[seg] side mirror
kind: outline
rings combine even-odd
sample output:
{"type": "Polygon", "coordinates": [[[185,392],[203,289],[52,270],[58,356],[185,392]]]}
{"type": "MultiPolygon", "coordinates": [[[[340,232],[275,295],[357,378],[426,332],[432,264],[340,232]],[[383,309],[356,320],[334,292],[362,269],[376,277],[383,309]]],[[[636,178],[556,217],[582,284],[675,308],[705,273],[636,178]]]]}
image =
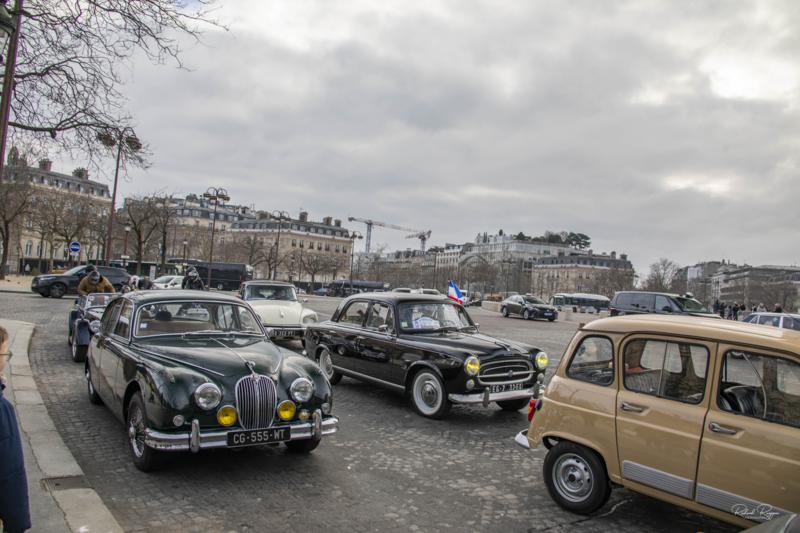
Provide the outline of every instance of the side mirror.
{"type": "Polygon", "coordinates": [[[100,332],[101,328],[101,322],[98,320],[93,320],[95,321],[90,322],[89,327],[90,331],[94,334],[96,334],[100,332]]]}

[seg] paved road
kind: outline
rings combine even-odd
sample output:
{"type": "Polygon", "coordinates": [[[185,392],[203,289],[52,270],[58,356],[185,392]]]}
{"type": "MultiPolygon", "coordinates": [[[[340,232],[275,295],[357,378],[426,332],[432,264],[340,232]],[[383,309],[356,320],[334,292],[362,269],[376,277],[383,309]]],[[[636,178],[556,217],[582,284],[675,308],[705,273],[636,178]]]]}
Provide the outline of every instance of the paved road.
{"type": "MultiPolygon", "coordinates": [[[[541,478],[543,451],[526,452],[513,444],[512,436],[527,425],[524,412],[508,413],[493,408],[455,406],[446,420],[430,421],[413,414],[403,396],[345,378],[335,389],[334,411],[341,419],[341,433],[328,439],[310,457],[288,455],[281,446],[174,455],[166,468],[151,474],[140,473],[130,462],[124,428],[104,407],[92,406],[86,398],[81,366],[70,362],[66,337],[66,316],[72,300],[52,300],[26,294],[0,294],[0,316],[38,323],[31,348],[31,362],[46,405],[60,432],[88,478],[125,530],[138,532],[217,531],[548,531],[552,532],[647,531],[667,532],[734,531],[729,526],[625,490],[615,491],[609,504],[594,517],[584,517],[564,512],[549,499],[541,478]]],[[[484,332],[540,345],[558,357],[574,331],[575,324],[509,320],[478,309],[473,314],[484,332]]],[[[325,316],[337,303],[316,298],[310,302],[325,316]]]]}

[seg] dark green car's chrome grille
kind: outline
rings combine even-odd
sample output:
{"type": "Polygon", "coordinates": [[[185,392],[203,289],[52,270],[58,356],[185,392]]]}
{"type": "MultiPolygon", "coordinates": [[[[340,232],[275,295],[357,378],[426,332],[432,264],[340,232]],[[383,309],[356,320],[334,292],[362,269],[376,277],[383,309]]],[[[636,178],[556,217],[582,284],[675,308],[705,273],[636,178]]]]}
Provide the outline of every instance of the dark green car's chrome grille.
{"type": "Polygon", "coordinates": [[[246,429],[258,429],[271,427],[273,422],[276,404],[276,390],[274,382],[269,377],[262,375],[252,375],[242,378],[237,382],[235,390],[236,406],[241,426],[246,429]]]}

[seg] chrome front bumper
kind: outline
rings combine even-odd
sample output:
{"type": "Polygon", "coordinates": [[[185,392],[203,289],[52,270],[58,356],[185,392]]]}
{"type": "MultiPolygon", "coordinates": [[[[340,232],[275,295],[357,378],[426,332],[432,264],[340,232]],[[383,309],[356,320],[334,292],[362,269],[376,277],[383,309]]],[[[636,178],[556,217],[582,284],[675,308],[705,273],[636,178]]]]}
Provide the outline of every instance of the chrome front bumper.
{"type": "MultiPolygon", "coordinates": [[[[170,433],[147,429],[145,433],[145,444],[151,448],[164,451],[188,451],[197,452],[202,449],[227,448],[227,435],[232,431],[238,431],[242,428],[218,431],[200,431],[199,422],[195,419],[192,423],[190,432],[170,433]]],[[[288,441],[312,439],[319,439],[325,436],[335,434],[338,430],[338,418],[334,416],[323,418],[318,410],[309,422],[290,425],[290,437],[288,441]]]]}
{"type": "Polygon", "coordinates": [[[526,398],[532,397],[535,391],[535,387],[525,389],[493,393],[487,388],[482,393],[464,394],[449,394],[448,398],[452,403],[473,404],[481,403],[485,407],[492,402],[526,398]]]}
{"type": "Polygon", "coordinates": [[[516,435],[514,439],[515,443],[526,450],[530,450],[530,444],[527,437],[528,430],[523,430],[516,435]]]}

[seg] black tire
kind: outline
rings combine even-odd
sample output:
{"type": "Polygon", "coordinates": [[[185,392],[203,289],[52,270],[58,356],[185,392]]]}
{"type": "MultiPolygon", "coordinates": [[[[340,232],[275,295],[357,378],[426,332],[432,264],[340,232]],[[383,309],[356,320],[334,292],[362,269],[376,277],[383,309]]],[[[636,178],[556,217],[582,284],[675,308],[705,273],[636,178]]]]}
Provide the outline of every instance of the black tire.
{"type": "Polygon", "coordinates": [[[556,319],[553,317],[549,317],[551,318],[548,318],[549,323],[550,322],[554,322],[556,319]]]}
{"type": "Polygon", "coordinates": [[[318,447],[321,442],[321,439],[303,439],[305,440],[291,441],[284,442],[289,452],[294,453],[302,454],[306,454],[311,452],[318,447]]]}
{"type": "Polygon", "coordinates": [[[73,340],[71,344],[71,348],[72,360],[77,363],[85,361],[88,350],[88,345],[78,345],[77,340],[73,340]]]}
{"type": "Polygon", "coordinates": [[[67,287],[61,283],[55,283],[49,287],[49,296],[53,298],[59,299],[63,297],[67,290],[67,287]]]}
{"type": "Polygon", "coordinates": [[[156,450],[147,446],[144,441],[144,430],[148,427],[147,417],[142,396],[140,392],[136,392],[131,398],[128,404],[127,410],[126,425],[128,429],[129,441],[129,445],[133,462],[138,469],[144,472],[148,472],[157,468],[160,464],[161,454],[156,450]]]}
{"type": "Polygon", "coordinates": [[[527,309],[525,309],[523,313],[523,319],[526,320],[530,320],[531,318],[531,314],[529,310],[527,309]]]}
{"type": "Polygon", "coordinates": [[[329,350],[325,347],[321,347],[317,356],[317,362],[329,381],[331,385],[336,385],[342,380],[342,374],[334,369],[332,359],[329,350]]]}
{"type": "Polygon", "coordinates": [[[502,307],[501,310],[501,312],[502,316],[507,318],[509,315],[508,309],[506,307],[502,307]]]}
{"type": "Polygon", "coordinates": [[[546,487],[552,499],[560,506],[569,511],[580,514],[590,514],[603,506],[607,501],[610,495],[611,487],[603,461],[594,451],[572,442],[562,441],[548,451],[544,461],[543,472],[546,487]]]}
{"type": "Polygon", "coordinates": [[[85,377],[87,384],[87,391],[90,403],[97,405],[102,405],[103,403],[94,386],[92,381],[90,365],[87,363],[85,366],[85,377]]]}
{"type": "Polygon", "coordinates": [[[512,411],[510,412],[518,411],[524,407],[528,406],[530,400],[526,398],[517,399],[501,401],[496,402],[501,409],[505,411],[512,411]]]}
{"type": "Polygon", "coordinates": [[[414,375],[410,385],[409,391],[411,399],[411,403],[415,411],[426,418],[439,419],[445,416],[450,409],[451,403],[447,397],[447,393],[443,383],[439,376],[431,370],[424,369],[414,375]]]}
{"type": "Polygon", "coordinates": [[[39,293],[42,297],[47,298],[51,297],[50,296],[49,292],[42,292],[44,293],[39,293]]]}

